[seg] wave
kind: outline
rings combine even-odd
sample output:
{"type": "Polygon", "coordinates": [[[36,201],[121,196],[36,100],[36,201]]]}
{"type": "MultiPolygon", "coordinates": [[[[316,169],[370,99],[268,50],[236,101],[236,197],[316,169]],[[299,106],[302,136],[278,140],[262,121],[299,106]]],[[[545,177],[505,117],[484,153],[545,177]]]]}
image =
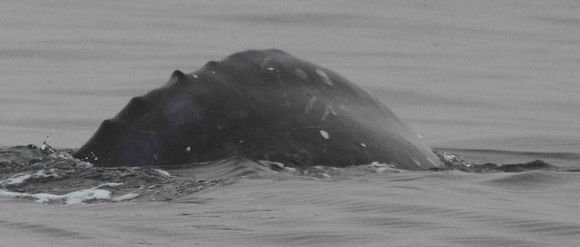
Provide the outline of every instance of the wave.
{"type": "MultiPolygon", "coordinates": [[[[79,203],[99,201],[172,201],[215,186],[225,186],[236,183],[241,178],[251,179],[264,178],[301,180],[324,179],[332,180],[349,179],[357,179],[372,174],[406,173],[419,174],[395,178],[407,181],[422,178],[421,172],[413,172],[396,169],[388,164],[374,163],[366,165],[341,168],[318,166],[303,168],[289,167],[277,162],[252,160],[236,157],[210,162],[167,167],[99,167],[73,158],[71,149],[56,150],[45,144],[39,146],[32,145],[0,148],[0,197],[20,198],[51,203],[79,203]]],[[[468,162],[452,154],[438,152],[439,156],[449,167],[444,170],[439,169],[434,171],[457,170],[473,173],[498,172],[520,172],[536,170],[558,170],[553,165],[540,161],[500,165],[491,163],[477,164],[468,162]]],[[[498,184],[505,183],[510,179],[525,182],[530,174],[492,182],[498,184]]],[[[493,150],[469,150],[475,152],[509,153],[509,151],[493,150]]],[[[571,153],[557,157],[575,157],[571,153]]],[[[538,154],[537,157],[545,157],[538,154]]]]}
{"type": "Polygon", "coordinates": [[[539,152],[517,151],[504,150],[486,149],[469,149],[447,148],[436,148],[438,150],[456,153],[475,153],[491,155],[506,155],[520,157],[530,157],[540,159],[558,159],[567,160],[580,161],[580,153],[568,152],[539,152]]]}

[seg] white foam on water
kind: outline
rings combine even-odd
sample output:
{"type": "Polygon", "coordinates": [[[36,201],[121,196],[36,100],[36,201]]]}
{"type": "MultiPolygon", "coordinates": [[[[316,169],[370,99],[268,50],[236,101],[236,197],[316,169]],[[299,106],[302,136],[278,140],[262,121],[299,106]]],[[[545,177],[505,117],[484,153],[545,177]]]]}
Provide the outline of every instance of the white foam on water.
{"type": "Polygon", "coordinates": [[[48,202],[52,199],[53,200],[64,200],[66,204],[79,204],[87,201],[96,200],[111,200],[111,192],[106,190],[96,189],[93,188],[77,191],[72,192],[61,196],[57,196],[49,194],[45,194],[49,200],[47,201],[43,201],[37,200],[43,202],[48,202]]]}
{"type": "Polygon", "coordinates": [[[94,188],[100,189],[98,188],[111,187],[117,187],[123,185],[123,183],[119,183],[109,182],[111,183],[105,183],[97,186],[94,188]]]}
{"type": "Polygon", "coordinates": [[[67,204],[79,204],[87,201],[98,200],[111,200],[111,193],[110,191],[91,188],[92,189],[88,189],[71,192],[63,195],[57,195],[45,193],[38,193],[34,194],[15,192],[8,191],[4,190],[0,190],[0,198],[14,198],[29,199],[33,200],[37,202],[45,203],[54,202],[63,202],[67,204]]]}
{"type": "Polygon", "coordinates": [[[298,170],[296,168],[290,167],[284,167],[284,170],[290,173],[298,173],[298,170]]]}
{"type": "Polygon", "coordinates": [[[134,193],[128,193],[123,195],[115,197],[114,197],[110,200],[116,202],[122,201],[131,200],[140,196],[140,194],[134,193]]]}
{"type": "Polygon", "coordinates": [[[16,185],[24,183],[27,180],[33,176],[29,174],[17,174],[5,180],[0,181],[0,185],[16,185]]]}
{"type": "Polygon", "coordinates": [[[32,178],[38,178],[53,177],[57,177],[59,176],[54,173],[54,169],[50,169],[47,174],[47,171],[43,169],[31,174],[17,174],[5,180],[0,181],[0,185],[6,186],[7,185],[17,185],[22,184],[28,180],[32,178]]]}
{"type": "MultiPolygon", "coordinates": [[[[0,189],[0,198],[15,198],[28,199],[33,200],[40,203],[63,202],[66,204],[79,204],[90,201],[101,200],[111,200],[111,192],[107,190],[99,189],[105,187],[114,187],[122,185],[122,183],[106,183],[98,186],[87,189],[80,190],[61,195],[58,195],[46,193],[38,193],[32,194],[28,193],[14,192],[9,191],[0,189]]],[[[125,194],[125,197],[121,196],[117,198],[128,200],[129,196],[125,194]]]]}
{"type": "Polygon", "coordinates": [[[20,198],[24,196],[27,196],[28,194],[16,192],[13,192],[0,189],[0,198],[20,198]]]}
{"type": "Polygon", "coordinates": [[[172,175],[166,171],[158,169],[154,169],[154,171],[155,171],[162,175],[163,176],[167,177],[171,177],[172,175]]]}
{"type": "Polygon", "coordinates": [[[380,163],[376,161],[373,161],[373,162],[367,165],[365,165],[367,169],[369,169],[377,173],[381,173],[387,171],[396,171],[395,165],[384,163],[380,163]]]}

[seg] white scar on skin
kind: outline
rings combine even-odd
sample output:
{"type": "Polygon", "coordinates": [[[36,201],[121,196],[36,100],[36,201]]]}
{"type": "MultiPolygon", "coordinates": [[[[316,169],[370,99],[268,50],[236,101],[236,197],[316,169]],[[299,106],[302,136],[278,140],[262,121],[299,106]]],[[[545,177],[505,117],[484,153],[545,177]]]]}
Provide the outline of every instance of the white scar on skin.
{"type": "Polygon", "coordinates": [[[314,96],[310,98],[305,107],[304,112],[305,114],[309,113],[312,109],[314,105],[318,99],[318,97],[314,96]]]}
{"type": "Polygon", "coordinates": [[[334,85],[333,83],[328,76],[325,71],[324,71],[320,69],[316,69],[316,72],[322,81],[329,86],[333,86],[334,85]]]}

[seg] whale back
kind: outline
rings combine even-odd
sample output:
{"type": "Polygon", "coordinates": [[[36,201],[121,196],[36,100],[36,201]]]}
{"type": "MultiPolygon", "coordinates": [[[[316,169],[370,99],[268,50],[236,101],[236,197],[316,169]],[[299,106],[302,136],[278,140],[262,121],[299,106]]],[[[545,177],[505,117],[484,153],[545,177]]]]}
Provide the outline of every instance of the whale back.
{"type": "Polygon", "coordinates": [[[275,161],[298,167],[321,165],[340,167],[380,162],[388,163],[400,168],[411,169],[422,169],[441,166],[440,161],[411,128],[404,124],[390,109],[356,85],[332,71],[301,59],[279,50],[252,50],[233,54],[218,62],[212,61],[193,73],[185,74],[176,70],[165,85],[142,96],[133,98],[123,110],[110,120],[105,120],[97,132],[74,156],[102,165],[113,166],[169,165],[212,161],[234,156],[240,156],[252,159],[275,161]]]}

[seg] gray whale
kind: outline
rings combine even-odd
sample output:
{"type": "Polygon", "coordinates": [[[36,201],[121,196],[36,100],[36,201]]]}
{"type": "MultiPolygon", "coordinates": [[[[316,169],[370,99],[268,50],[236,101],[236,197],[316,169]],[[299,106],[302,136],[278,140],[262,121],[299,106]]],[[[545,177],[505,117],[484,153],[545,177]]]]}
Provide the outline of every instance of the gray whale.
{"type": "Polygon", "coordinates": [[[273,50],[252,50],[236,53],[219,62],[211,61],[195,72],[188,74],[176,70],[165,85],[142,96],[133,98],[123,110],[110,120],[105,120],[91,139],[72,156],[105,166],[178,165],[219,160],[234,156],[252,159],[274,161],[297,167],[320,165],[340,167],[365,164],[377,161],[391,164],[398,168],[417,170],[443,166],[437,156],[423,143],[415,132],[401,121],[390,109],[353,83],[334,72],[312,63],[297,58],[285,52],[273,50]]]}

